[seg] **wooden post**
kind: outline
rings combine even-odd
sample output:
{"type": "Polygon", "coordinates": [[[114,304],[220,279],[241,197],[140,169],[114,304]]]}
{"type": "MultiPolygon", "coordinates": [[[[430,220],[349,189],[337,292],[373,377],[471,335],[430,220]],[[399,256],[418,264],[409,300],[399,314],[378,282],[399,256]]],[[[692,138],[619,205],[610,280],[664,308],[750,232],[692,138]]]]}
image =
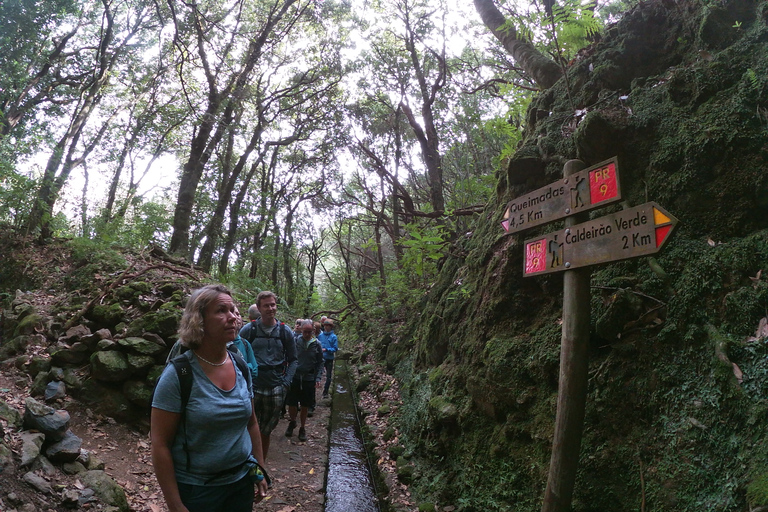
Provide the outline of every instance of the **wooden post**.
{"type": "MultiPolygon", "coordinates": [[[[573,270],[565,270],[562,318],[562,332],[559,381],[556,420],[550,465],[542,512],[567,512],[571,510],[571,503],[578,464],[586,402],[588,375],[588,346],[590,322],[590,283],[591,271],[590,266],[573,270]]],[[[569,160],[564,167],[565,178],[585,168],[585,164],[579,160],[569,160]]],[[[586,220],[586,213],[565,218],[565,229],[586,220]]]]}

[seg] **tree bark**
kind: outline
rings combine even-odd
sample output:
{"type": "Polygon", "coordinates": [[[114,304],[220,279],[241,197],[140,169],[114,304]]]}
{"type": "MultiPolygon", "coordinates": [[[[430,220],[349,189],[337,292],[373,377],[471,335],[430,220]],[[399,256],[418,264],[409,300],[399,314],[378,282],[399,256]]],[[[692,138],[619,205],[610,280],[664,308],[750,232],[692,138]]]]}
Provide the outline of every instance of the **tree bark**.
{"type": "Polygon", "coordinates": [[[534,45],[525,39],[519,38],[513,25],[507,24],[504,16],[498,9],[492,0],[474,0],[475,7],[484,23],[521,68],[528,74],[541,89],[548,89],[557,82],[562,75],[562,71],[558,65],[534,47],[534,45]]]}

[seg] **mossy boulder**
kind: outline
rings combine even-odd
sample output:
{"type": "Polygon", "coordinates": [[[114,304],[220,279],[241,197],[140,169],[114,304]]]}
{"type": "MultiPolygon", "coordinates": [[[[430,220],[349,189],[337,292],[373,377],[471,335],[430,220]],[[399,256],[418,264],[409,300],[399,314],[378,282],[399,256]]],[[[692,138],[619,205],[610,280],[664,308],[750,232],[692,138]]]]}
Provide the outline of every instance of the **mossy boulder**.
{"type": "Polygon", "coordinates": [[[122,389],[123,394],[133,403],[140,407],[148,410],[150,406],[150,400],[152,396],[153,388],[150,384],[144,381],[132,380],[124,382],[122,389]]]}
{"type": "Polygon", "coordinates": [[[22,417],[20,412],[10,405],[4,401],[0,399],[0,419],[4,420],[8,425],[14,428],[20,429],[22,425],[22,417]]]}
{"type": "Polygon", "coordinates": [[[110,351],[101,351],[93,353],[90,358],[91,368],[91,377],[97,380],[107,382],[120,382],[125,380],[132,374],[134,370],[129,364],[126,354],[120,351],[112,350],[110,351]]]}
{"type": "Polygon", "coordinates": [[[140,336],[145,332],[155,333],[165,339],[169,339],[173,337],[178,330],[179,323],[181,315],[181,309],[164,309],[162,308],[156,311],[151,311],[136,319],[127,327],[127,336],[140,336]]]}
{"type": "Polygon", "coordinates": [[[46,372],[51,369],[52,363],[50,357],[41,356],[37,355],[33,355],[30,359],[26,368],[26,371],[29,375],[34,376],[41,372],[46,372]]]}
{"type": "Polygon", "coordinates": [[[144,355],[155,356],[166,351],[165,343],[159,344],[156,339],[148,339],[136,336],[130,336],[123,339],[118,339],[117,341],[120,346],[137,353],[144,355]]]}
{"type": "Polygon", "coordinates": [[[89,359],[89,350],[86,344],[79,342],[70,347],[58,345],[51,350],[51,358],[52,364],[59,366],[78,365],[89,359]]]}
{"type": "Polygon", "coordinates": [[[23,335],[12,338],[12,339],[0,346],[0,360],[5,360],[12,356],[26,351],[27,347],[40,342],[42,337],[36,334],[32,334],[30,335],[23,335]]]}
{"type": "Polygon", "coordinates": [[[33,311],[19,319],[14,331],[14,337],[30,335],[34,334],[37,331],[42,329],[44,320],[43,317],[36,312],[33,311]]]}
{"type": "Polygon", "coordinates": [[[399,480],[404,483],[407,484],[411,483],[413,480],[415,472],[415,468],[404,456],[400,456],[396,462],[396,473],[399,480]]]}
{"type": "Polygon", "coordinates": [[[126,357],[128,365],[131,370],[131,375],[145,375],[155,364],[155,360],[153,357],[145,355],[139,355],[128,353],[126,357]]]}
{"type": "Polygon", "coordinates": [[[134,421],[141,416],[141,410],[131,402],[119,388],[99,382],[94,379],[90,379],[85,382],[77,397],[82,401],[90,405],[102,414],[119,420],[128,421],[134,421]]]}
{"type": "Polygon", "coordinates": [[[95,305],[85,316],[100,328],[114,329],[116,325],[124,319],[125,313],[122,307],[117,303],[110,303],[112,304],[95,305]]]}
{"type": "Polygon", "coordinates": [[[117,508],[119,512],[128,512],[130,509],[124,490],[108,475],[104,471],[96,470],[92,470],[80,474],[79,478],[84,485],[92,489],[96,495],[106,504],[117,508]]]}

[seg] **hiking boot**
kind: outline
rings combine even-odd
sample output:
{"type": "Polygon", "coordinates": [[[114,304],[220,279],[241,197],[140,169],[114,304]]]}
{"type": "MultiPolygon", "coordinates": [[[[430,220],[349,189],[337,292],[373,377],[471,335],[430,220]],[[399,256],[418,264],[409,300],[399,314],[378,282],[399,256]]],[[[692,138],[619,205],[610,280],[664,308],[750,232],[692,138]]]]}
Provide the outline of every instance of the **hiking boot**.
{"type": "Polygon", "coordinates": [[[290,437],[293,435],[293,431],[297,425],[296,421],[294,420],[290,420],[287,428],[285,434],[286,437],[290,437]]]}
{"type": "Polygon", "coordinates": [[[300,442],[304,442],[307,441],[307,437],[306,435],[305,428],[304,427],[300,427],[298,435],[298,439],[300,442]]]}
{"type": "Polygon", "coordinates": [[[312,407],[308,409],[307,417],[313,417],[314,415],[314,407],[312,407]]]}
{"type": "Polygon", "coordinates": [[[322,395],[323,400],[324,399],[328,398],[328,392],[324,392],[322,395]]]}

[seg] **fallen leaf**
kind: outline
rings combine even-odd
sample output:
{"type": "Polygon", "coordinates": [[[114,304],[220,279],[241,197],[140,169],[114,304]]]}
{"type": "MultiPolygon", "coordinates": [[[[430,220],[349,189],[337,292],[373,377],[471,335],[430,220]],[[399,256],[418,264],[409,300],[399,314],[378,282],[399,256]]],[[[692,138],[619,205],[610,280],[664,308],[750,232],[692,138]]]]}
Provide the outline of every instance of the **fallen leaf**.
{"type": "Polygon", "coordinates": [[[768,337],[768,317],[763,317],[759,322],[755,337],[759,339],[766,337],[768,337]]]}
{"type": "Polygon", "coordinates": [[[739,384],[742,384],[743,380],[743,373],[737,365],[736,363],[732,363],[733,367],[733,372],[739,384]]]}

